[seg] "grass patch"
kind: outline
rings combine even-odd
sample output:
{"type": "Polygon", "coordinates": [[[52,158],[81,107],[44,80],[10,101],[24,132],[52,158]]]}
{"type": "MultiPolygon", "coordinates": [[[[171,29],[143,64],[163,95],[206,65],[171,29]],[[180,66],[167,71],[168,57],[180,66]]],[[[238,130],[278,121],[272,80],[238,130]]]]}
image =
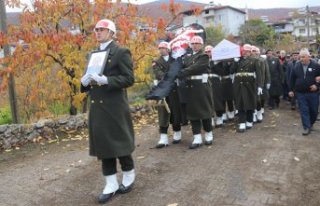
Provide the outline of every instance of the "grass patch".
{"type": "Polygon", "coordinates": [[[6,107],[0,108],[0,125],[7,124],[11,124],[12,122],[12,117],[10,108],[8,106],[6,107]]]}

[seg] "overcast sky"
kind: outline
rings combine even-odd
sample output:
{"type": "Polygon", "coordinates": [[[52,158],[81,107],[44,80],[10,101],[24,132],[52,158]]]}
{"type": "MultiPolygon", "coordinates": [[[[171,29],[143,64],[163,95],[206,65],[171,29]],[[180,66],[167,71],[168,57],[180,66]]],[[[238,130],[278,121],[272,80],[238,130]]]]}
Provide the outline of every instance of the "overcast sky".
{"type": "MultiPolygon", "coordinates": [[[[320,0],[214,0],[213,2],[216,4],[229,5],[238,8],[245,8],[245,7],[258,9],[259,8],[284,8],[282,7],[290,8],[295,7],[293,8],[301,7],[305,7],[306,5],[313,6],[320,6],[320,0]]],[[[130,0],[130,2],[140,4],[155,1],[153,0],[130,0]]],[[[207,4],[213,0],[191,0],[193,1],[207,4]]],[[[9,8],[7,8],[7,12],[18,11],[15,9],[13,10],[9,8]]],[[[30,0],[22,0],[22,2],[30,3],[30,0]]]]}

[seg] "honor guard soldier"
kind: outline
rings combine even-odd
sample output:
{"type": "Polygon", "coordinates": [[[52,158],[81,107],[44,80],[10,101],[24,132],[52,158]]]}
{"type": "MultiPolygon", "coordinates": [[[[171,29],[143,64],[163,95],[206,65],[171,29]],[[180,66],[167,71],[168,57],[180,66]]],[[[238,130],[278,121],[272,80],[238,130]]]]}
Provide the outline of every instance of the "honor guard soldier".
{"type": "Polygon", "coordinates": [[[221,76],[223,72],[223,68],[222,61],[216,62],[212,61],[211,58],[211,54],[212,46],[209,45],[205,47],[205,52],[209,57],[209,77],[212,87],[213,102],[213,106],[216,116],[215,126],[220,128],[223,124],[223,119],[222,117],[225,110],[223,103],[222,95],[222,91],[221,76]]]}
{"type": "Polygon", "coordinates": [[[242,51],[243,52],[242,56],[239,61],[235,65],[235,70],[234,85],[233,85],[235,97],[235,104],[238,111],[239,119],[239,125],[238,132],[243,132],[247,129],[252,128],[253,124],[253,113],[256,106],[257,93],[258,95],[262,95],[262,86],[260,70],[257,69],[258,65],[258,61],[250,56],[251,54],[251,45],[245,44],[242,51]]]}
{"type": "Polygon", "coordinates": [[[252,56],[258,60],[259,64],[258,70],[259,69],[260,69],[262,85],[263,85],[263,90],[261,95],[258,95],[257,100],[257,105],[256,110],[254,115],[254,119],[256,116],[256,120],[258,123],[262,122],[263,118],[263,114],[264,102],[267,100],[268,96],[268,90],[270,86],[270,75],[268,65],[266,59],[260,56],[260,50],[258,47],[252,46],[252,51],[251,49],[252,55],[252,56]]]}
{"type": "Polygon", "coordinates": [[[81,79],[81,92],[88,92],[91,100],[89,116],[89,151],[90,155],[95,156],[102,161],[102,172],[106,179],[106,183],[102,193],[98,199],[99,203],[103,204],[107,202],[116,194],[123,194],[131,191],[135,179],[134,162],[131,155],[135,148],[134,141],[134,131],[126,92],[126,88],[132,86],[134,82],[133,64],[131,54],[128,49],[119,47],[113,39],[116,32],[115,24],[111,20],[105,19],[98,21],[94,29],[96,38],[100,44],[99,51],[107,51],[106,57],[107,59],[102,74],[92,73],[86,73],[81,79]],[[119,160],[123,174],[122,183],[119,185],[117,178],[117,159],[119,160]]]}
{"type": "MultiPolygon", "coordinates": [[[[162,148],[168,146],[168,127],[171,122],[174,131],[172,144],[176,144],[180,143],[181,139],[181,107],[178,93],[177,89],[177,85],[175,84],[168,97],[165,98],[164,104],[168,104],[165,106],[163,104],[157,107],[158,113],[159,126],[160,138],[155,148],[162,148]],[[168,110],[169,107],[169,112],[168,110]]],[[[153,61],[152,66],[155,78],[154,82],[155,86],[158,84],[158,81],[161,81],[170,68],[170,63],[175,60],[169,55],[170,49],[168,42],[162,42],[158,45],[159,53],[160,51],[160,56],[157,60],[153,61]]]]}
{"type": "Polygon", "coordinates": [[[208,55],[204,54],[202,49],[203,45],[203,39],[199,36],[194,36],[191,40],[191,47],[192,49],[191,53],[187,53],[184,57],[183,61],[184,67],[178,74],[178,78],[186,78],[187,96],[186,111],[187,109],[187,119],[191,121],[192,130],[194,138],[192,143],[189,148],[193,149],[197,148],[201,146],[203,142],[201,134],[201,124],[205,132],[205,145],[211,145],[213,141],[213,137],[211,119],[213,113],[212,104],[213,104],[211,87],[210,82],[208,79],[208,67],[209,59],[208,55]]]}

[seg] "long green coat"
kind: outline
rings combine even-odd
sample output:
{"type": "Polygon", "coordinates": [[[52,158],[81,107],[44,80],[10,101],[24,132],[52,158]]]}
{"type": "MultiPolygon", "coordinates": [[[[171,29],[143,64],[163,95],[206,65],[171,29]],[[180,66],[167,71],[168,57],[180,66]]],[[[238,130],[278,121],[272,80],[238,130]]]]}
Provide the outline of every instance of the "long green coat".
{"type": "Polygon", "coordinates": [[[235,75],[233,89],[234,89],[235,105],[237,110],[253,110],[256,108],[257,96],[257,90],[256,88],[257,86],[262,88],[261,74],[261,70],[257,69],[259,65],[258,64],[258,60],[254,58],[250,57],[245,58],[241,57],[239,61],[235,65],[235,75]],[[255,73],[256,77],[252,76],[238,76],[245,73],[255,73]]]}
{"type": "Polygon", "coordinates": [[[205,83],[202,83],[202,80],[190,80],[191,76],[196,75],[208,74],[208,67],[209,57],[201,51],[197,52],[199,53],[193,54],[189,54],[185,55],[183,62],[184,62],[184,69],[181,71],[187,79],[186,82],[186,100],[187,120],[194,120],[207,119],[211,118],[213,114],[213,110],[212,106],[213,104],[212,91],[211,84],[209,80],[205,83]]]}
{"type": "Polygon", "coordinates": [[[263,95],[260,96],[261,100],[267,100],[269,96],[269,92],[266,85],[269,84],[270,84],[270,73],[268,64],[266,59],[265,59],[261,57],[257,58],[261,61],[262,65],[261,64],[262,68],[262,76],[261,80],[262,78],[263,90],[263,95]]]}
{"type": "Polygon", "coordinates": [[[217,77],[215,76],[210,78],[212,86],[212,92],[214,105],[214,109],[216,112],[220,111],[224,111],[225,109],[223,102],[222,86],[222,82],[221,77],[223,73],[223,62],[219,62],[218,64],[214,64],[213,60],[212,62],[211,60],[209,64],[210,74],[213,74],[219,76],[217,77]]]}
{"type": "Polygon", "coordinates": [[[134,130],[127,98],[126,88],[134,84],[133,64],[130,51],[128,49],[118,47],[115,42],[111,42],[109,46],[110,50],[106,65],[103,73],[108,79],[108,84],[100,86],[98,85],[90,85],[86,87],[81,86],[81,91],[84,92],[88,91],[90,98],[89,125],[89,152],[91,156],[96,156],[100,159],[113,158],[130,155],[134,150],[134,130]]]}

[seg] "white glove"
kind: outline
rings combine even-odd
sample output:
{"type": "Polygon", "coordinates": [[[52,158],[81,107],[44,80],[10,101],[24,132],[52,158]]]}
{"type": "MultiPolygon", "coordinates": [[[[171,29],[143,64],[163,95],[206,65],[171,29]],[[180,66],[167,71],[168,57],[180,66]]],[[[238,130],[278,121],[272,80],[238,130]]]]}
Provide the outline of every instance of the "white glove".
{"type": "Polygon", "coordinates": [[[235,75],[236,74],[232,74],[230,75],[232,82],[233,83],[234,83],[235,75]]]}
{"type": "Polygon", "coordinates": [[[262,95],[263,93],[263,91],[261,87],[258,87],[258,92],[257,93],[258,95],[262,95]]]}
{"type": "Polygon", "coordinates": [[[103,85],[108,84],[108,80],[106,76],[102,75],[101,76],[96,73],[92,74],[92,80],[93,80],[99,85],[103,85]]]}
{"type": "Polygon", "coordinates": [[[81,83],[84,87],[88,86],[92,79],[92,74],[85,74],[81,79],[81,83]]]}
{"type": "Polygon", "coordinates": [[[266,87],[269,91],[271,84],[270,83],[268,84],[266,84],[266,87]]]}

